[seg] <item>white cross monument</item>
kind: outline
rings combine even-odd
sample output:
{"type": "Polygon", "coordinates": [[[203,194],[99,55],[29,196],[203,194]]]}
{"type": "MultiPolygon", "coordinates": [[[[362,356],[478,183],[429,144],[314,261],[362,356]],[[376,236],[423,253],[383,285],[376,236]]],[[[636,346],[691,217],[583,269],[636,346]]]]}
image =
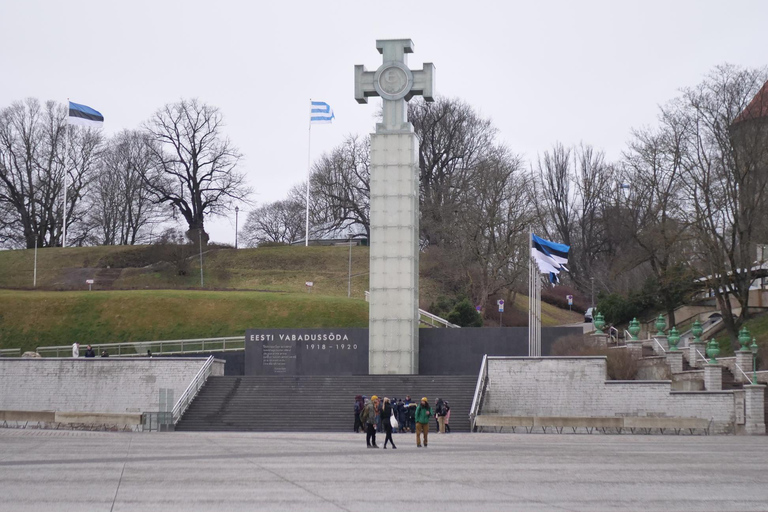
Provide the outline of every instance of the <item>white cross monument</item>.
{"type": "Polygon", "coordinates": [[[370,218],[369,370],[370,374],[418,374],[419,286],[419,189],[418,142],[412,125],[407,120],[407,101],[415,95],[422,95],[426,101],[433,101],[434,79],[434,65],[425,62],[422,70],[411,71],[407,66],[407,54],[414,52],[411,39],[376,40],[376,47],[383,57],[383,64],[374,72],[368,72],[363,65],[355,65],[355,99],[360,103],[366,103],[369,96],[380,96],[383,100],[383,122],[377,124],[376,131],[371,137],[370,218]]]}

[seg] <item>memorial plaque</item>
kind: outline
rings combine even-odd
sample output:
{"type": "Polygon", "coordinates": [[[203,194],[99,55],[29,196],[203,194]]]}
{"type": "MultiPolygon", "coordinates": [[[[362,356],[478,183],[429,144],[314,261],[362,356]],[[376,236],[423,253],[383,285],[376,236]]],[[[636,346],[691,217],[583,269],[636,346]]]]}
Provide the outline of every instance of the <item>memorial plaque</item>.
{"type": "Polygon", "coordinates": [[[245,375],[364,375],[368,373],[368,330],[363,328],[349,328],[345,329],[254,329],[246,331],[245,344],[245,375]]]}

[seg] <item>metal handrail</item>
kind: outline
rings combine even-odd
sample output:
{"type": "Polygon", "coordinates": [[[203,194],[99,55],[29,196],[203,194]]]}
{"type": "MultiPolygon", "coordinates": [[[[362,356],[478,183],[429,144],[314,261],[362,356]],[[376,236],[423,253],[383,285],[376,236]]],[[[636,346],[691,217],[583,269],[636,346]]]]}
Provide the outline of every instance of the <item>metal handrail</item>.
{"type": "Polygon", "coordinates": [[[662,353],[666,354],[667,350],[661,344],[656,337],[653,337],[654,342],[658,345],[662,352],[662,353]]]}
{"type": "Polygon", "coordinates": [[[748,382],[751,382],[752,378],[744,372],[744,370],[737,364],[739,363],[734,363],[736,367],[744,376],[748,382]]]}
{"type": "Polygon", "coordinates": [[[7,349],[0,349],[0,357],[9,357],[20,356],[21,354],[21,349],[19,348],[11,348],[7,349]]]}
{"type": "Polygon", "coordinates": [[[619,331],[616,327],[610,325],[609,330],[609,339],[614,340],[613,334],[614,330],[616,334],[615,341],[616,345],[618,346],[619,331]]]}
{"type": "Polygon", "coordinates": [[[708,361],[705,355],[701,353],[697,348],[696,351],[697,353],[705,363],[708,361]]]}
{"type": "MultiPolygon", "coordinates": [[[[104,350],[108,351],[110,356],[134,357],[145,355],[147,350],[151,350],[153,354],[176,354],[208,352],[213,350],[220,351],[244,350],[244,336],[231,337],[149,341],[96,344],[91,345],[98,355],[104,350]]],[[[60,346],[37,347],[36,350],[42,357],[66,357],[71,355],[72,345],[58,345],[60,346]],[[48,354],[50,352],[55,354],[48,354]]]]}
{"type": "Polygon", "coordinates": [[[198,393],[207,380],[211,373],[214,360],[214,356],[209,356],[192,381],[179,398],[173,408],[172,413],[173,423],[176,424],[187,409],[192,401],[198,393]]]}
{"type": "Polygon", "coordinates": [[[477,383],[469,415],[470,421],[470,431],[474,432],[475,420],[479,411],[480,404],[484,387],[487,380],[488,368],[487,362],[488,360],[488,355],[484,354],[482,361],[477,383]]]}

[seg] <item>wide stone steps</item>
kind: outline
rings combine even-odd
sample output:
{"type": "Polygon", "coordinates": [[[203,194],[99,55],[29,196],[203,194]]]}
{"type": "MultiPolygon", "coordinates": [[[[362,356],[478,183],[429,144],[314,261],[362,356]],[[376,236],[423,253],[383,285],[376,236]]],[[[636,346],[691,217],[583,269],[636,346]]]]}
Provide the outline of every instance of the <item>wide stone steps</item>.
{"type": "Polygon", "coordinates": [[[336,377],[314,376],[298,377],[294,376],[250,377],[225,376],[210,378],[177,425],[176,430],[197,431],[306,431],[347,432],[352,430],[354,422],[354,395],[403,398],[408,394],[415,401],[426,395],[433,407],[439,396],[451,404],[451,430],[456,431],[469,431],[468,415],[477,380],[476,376],[346,376],[336,377]]]}

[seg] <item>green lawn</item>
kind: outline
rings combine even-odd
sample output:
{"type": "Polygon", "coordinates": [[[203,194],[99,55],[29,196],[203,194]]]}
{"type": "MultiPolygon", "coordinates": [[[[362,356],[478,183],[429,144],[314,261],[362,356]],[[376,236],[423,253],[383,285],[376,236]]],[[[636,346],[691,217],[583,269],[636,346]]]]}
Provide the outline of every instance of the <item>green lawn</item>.
{"type": "Polygon", "coordinates": [[[362,300],[314,295],[303,293],[224,292],[181,290],[156,290],[72,292],[20,291],[0,290],[0,348],[20,348],[24,351],[40,346],[67,344],[77,341],[81,343],[95,343],[213,337],[242,335],[247,328],[328,327],[366,327],[368,322],[368,304],[362,300]]]}

